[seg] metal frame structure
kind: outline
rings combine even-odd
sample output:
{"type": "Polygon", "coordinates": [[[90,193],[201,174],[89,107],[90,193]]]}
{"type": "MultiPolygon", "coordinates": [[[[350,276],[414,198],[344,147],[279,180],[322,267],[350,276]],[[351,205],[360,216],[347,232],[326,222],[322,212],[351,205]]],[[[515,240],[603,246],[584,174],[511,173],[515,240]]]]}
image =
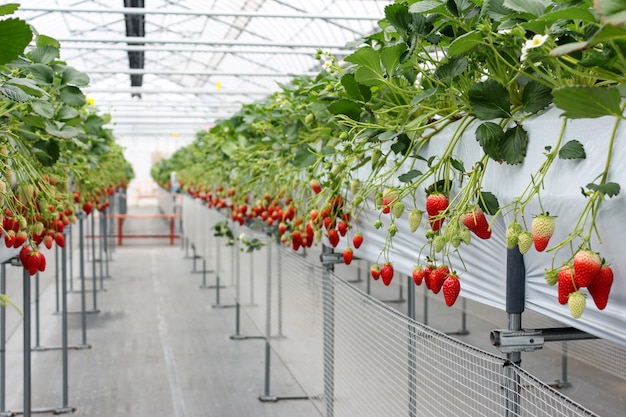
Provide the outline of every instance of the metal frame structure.
{"type": "Polygon", "coordinates": [[[288,83],[292,75],[316,75],[321,69],[321,63],[314,58],[319,48],[341,58],[351,52],[346,45],[373,31],[389,0],[324,0],[317,2],[301,0],[237,0],[225,2],[150,0],[127,0],[116,2],[104,2],[96,0],[34,0],[22,4],[16,15],[28,22],[39,32],[60,41],[63,61],[90,75],[91,84],[84,91],[101,111],[112,113],[113,131],[119,131],[122,136],[171,136],[174,131],[188,135],[232,114],[243,104],[257,100],[276,91],[279,83],[288,83]],[[201,114],[198,119],[186,117],[190,109],[171,106],[172,101],[183,102],[192,108],[191,112],[201,114]],[[170,130],[157,128],[164,123],[159,108],[169,114],[170,130]],[[218,101],[219,109],[211,109],[206,103],[218,101]],[[124,105],[131,97],[135,103],[132,108],[124,105]]]}

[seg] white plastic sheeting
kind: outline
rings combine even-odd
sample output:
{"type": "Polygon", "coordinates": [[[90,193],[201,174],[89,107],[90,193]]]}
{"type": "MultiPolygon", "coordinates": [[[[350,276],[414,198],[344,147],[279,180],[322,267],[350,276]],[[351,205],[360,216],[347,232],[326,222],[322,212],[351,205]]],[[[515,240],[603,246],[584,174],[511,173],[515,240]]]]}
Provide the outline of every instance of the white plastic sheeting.
{"type": "MultiPolygon", "coordinates": [[[[557,300],[557,286],[551,287],[545,283],[544,270],[551,267],[553,254],[549,249],[565,239],[572,230],[587,200],[582,195],[581,188],[594,181],[604,170],[608,145],[615,119],[606,118],[570,120],[567,124],[562,144],[575,139],[584,145],[587,157],[583,160],[555,160],[546,178],[540,196],[544,210],[557,217],[555,233],[546,252],[539,253],[533,247],[524,257],[526,272],[526,307],[601,338],[626,346],[626,257],[622,256],[626,245],[626,198],[623,191],[613,198],[606,197],[598,214],[597,225],[602,241],[592,239],[592,249],[600,253],[613,268],[615,278],[607,307],[601,311],[596,308],[591,297],[587,297],[587,307],[581,319],[572,319],[567,305],[560,305],[557,300]]],[[[493,221],[492,237],[488,240],[482,240],[473,235],[471,246],[461,245],[460,250],[465,269],[460,259],[454,253],[450,254],[453,269],[460,273],[462,296],[505,310],[506,257],[507,253],[504,236],[507,223],[513,220],[513,214],[508,214],[493,221]]],[[[514,166],[489,161],[483,183],[483,190],[494,193],[503,207],[521,194],[533,175],[544,161],[545,146],[555,146],[563,121],[560,110],[554,108],[541,115],[527,120],[523,126],[529,133],[528,153],[524,163],[514,166]]],[[[412,198],[405,201],[407,209],[403,217],[394,221],[399,230],[393,240],[389,255],[396,272],[410,275],[413,267],[418,261],[419,250],[426,242],[424,224],[428,225],[425,212],[421,227],[416,233],[410,233],[406,214],[414,205],[412,198]]],[[[359,217],[357,227],[365,236],[363,245],[355,251],[355,256],[374,262],[384,262],[380,252],[385,243],[386,229],[376,230],[372,224],[380,217],[388,227],[390,217],[372,209],[359,217]]],[[[612,156],[611,170],[608,180],[626,186],[626,131],[624,126],[619,126],[612,156]]],[[[462,160],[467,170],[484,154],[475,138],[476,123],[467,129],[453,157],[462,160]]],[[[440,155],[457,126],[453,124],[432,138],[423,155],[440,155]]],[[[526,224],[529,229],[533,216],[542,212],[536,199],[525,210],[526,224]]],[[[558,267],[573,253],[568,247],[558,253],[553,266],[558,267]]],[[[416,196],[418,207],[424,209],[426,197],[422,187],[416,196]]],[[[346,242],[343,238],[336,250],[344,249],[346,242]]],[[[425,171],[425,165],[413,167],[425,171]]],[[[425,250],[420,261],[424,263],[425,250]]],[[[384,285],[379,280],[375,285],[384,285]]]]}

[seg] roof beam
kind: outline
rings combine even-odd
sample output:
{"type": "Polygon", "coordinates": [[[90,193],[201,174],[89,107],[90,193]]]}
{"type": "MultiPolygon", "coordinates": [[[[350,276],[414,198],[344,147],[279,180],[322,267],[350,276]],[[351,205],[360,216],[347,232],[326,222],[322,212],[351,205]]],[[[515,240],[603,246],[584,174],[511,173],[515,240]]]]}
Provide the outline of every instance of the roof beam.
{"type": "Polygon", "coordinates": [[[254,95],[263,96],[270,94],[271,90],[217,90],[214,88],[185,88],[171,89],[147,88],[143,87],[137,88],[130,87],[120,88],[114,88],[84,87],[83,90],[90,93],[114,93],[165,94],[198,94],[248,96],[254,95]]]}
{"type": "MultiPolygon", "coordinates": [[[[345,45],[337,44],[329,44],[294,42],[290,43],[280,42],[257,42],[234,40],[226,40],[222,39],[218,40],[188,39],[154,39],[146,38],[141,40],[141,43],[148,44],[161,44],[165,45],[170,44],[207,45],[238,46],[263,47],[274,47],[291,48],[295,47],[320,49],[331,48],[345,50],[354,48],[349,48],[345,45]]],[[[88,38],[56,38],[64,47],[68,44],[77,43],[105,43],[109,44],[116,43],[138,43],[137,38],[130,37],[118,38],[88,38]]]]}
{"type": "MultiPolygon", "coordinates": [[[[296,75],[291,73],[267,72],[229,72],[219,71],[167,70],[146,69],[122,68],[117,69],[97,68],[84,70],[82,71],[90,74],[120,74],[143,75],[147,74],[160,75],[193,75],[216,76],[226,76],[259,77],[268,77],[277,76],[288,77],[296,75]]],[[[310,72],[308,73],[298,73],[299,76],[304,75],[314,76],[319,73],[310,72]]]]}
{"type": "Polygon", "coordinates": [[[348,15],[315,14],[303,13],[270,13],[248,12],[242,11],[238,12],[226,11],[205,11],[183,10],[160,10],[141,8],[134,8],[130,10],[123,8],[93,8],[45,7],[36,7],[20,6],[19,11],[45,12],[48,13],[54,12],[69,13],[98,13],[121,14],[133,14],[144,15],[148,14],[157,15],[177,15],[190,16],[213,17],[238,17],[261,18],[309,19],[336,20],[376,21],[380,20],[383,16],[361,15],[362,16],[348,15]]]}

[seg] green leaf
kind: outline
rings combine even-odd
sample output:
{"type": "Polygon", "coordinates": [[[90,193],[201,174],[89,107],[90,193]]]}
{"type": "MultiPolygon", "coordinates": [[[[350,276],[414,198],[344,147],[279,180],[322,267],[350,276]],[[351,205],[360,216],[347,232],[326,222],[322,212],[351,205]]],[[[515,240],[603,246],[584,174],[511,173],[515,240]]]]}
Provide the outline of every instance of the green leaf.
{"type": "Polygon", "coordinates": [[[481,192],[480,197],[478,201],[479,207],[488,215],[495,215],[500,208],[499,203],[496,197],[493,193],[489,192],[481,192]]]}
{"type": "Polygon", "coordinates": [[[410,182],[414,179],[422,175],[422,172],[418,170],[412,170],[408,172],[403,174],[398,177],[399,181],[406,183],[410,182]]]}
{"type": "Polygon", "coordinates": [[[0,65],[13,61],[21,55],[32,39],[32,32],[29,25],[25,21],[15,18],[12,18],[0,21],[0,38],[2,41],[2,46],[0,49],[0,65]]]}
{"type": "Polygon", "coordinates": [[[614,116],[621,117],[620,100],[621,102],[619,91],[617,87],[563,87],[553,90],[554,104],[565,112],[561,115],[570,119],[584,118],[594,118],[612,115],[614,116]]]}
{"type": "Polygon", "coordinates": [[[48,46],[39,46],[32,50],[29,54],[31,58],[34,63],[48,64],[59,57],[59,49],[52,46],[46,45],[48,46]]]}
{"type": "Polygon", "coordinates": [[[463,173],[466,172],[462,161],[452,158],[450,160],[452,167],[459,171],[463,173]]]}
{"type": "Polygon", "coordinates": [[[13,13],[19,8],[19,4],[14,3],[10,4],[0,5],[0,16],[3,16],[8,15],[13,13]]]}
{"type": "Polygon", "coordinates": [[[398,132],[392,129],[384,132],[378,135],[378,137],[379,141],[383,142],[389,140],[390,140],[398,136],[398,132]]]}
{"type": "Polygon", "coordinates": [[[79,112],[75,109],[72,107],[66,105],[61,107],[57,113],[56,118],[56,119],[61,120],[68,120],[73,119],[79,116],[79,112]]]}
{"type": "Polygon", "coordinates": [[[391,146],[391,150],[398,154],[406,155],[406,154],[410,147],[411,143],[410,139],[406,134],[402,134],[397,137],[397,138],[395,143],[391,146]]]}
{"type": "Polygon", "coordinates": [[[63,85],[70,85],[79,87],[83,87],[88,86],[90,81],[89,77],[86,73],[79,71],[72,67],[67,66],[64,70],[62,74],[62,78],[61,83],[63,85]]]}
{"type": "Polygon", "coordinates": [[[481,120],[487,120],[510,117],[510,105],[509,95],[506,87],[494,80],[488,80],[481,83],[476,83],[471,86],[469,92],[469,100],[474,114],[481,120]]]}
{"type": "Polygon", "coordinates": [[[41,84],[48,85],[53,83],[54,78],[54,74],[52,68],[48,65],[35,63],[28,66],[27,69],[32,74],[34,79],[37,84],[41,84]]]}
{"type": "Polygon", "coordinates": [[[379,84],[385,80],[380,62],[380,57],[377,51],[368,46],[360,48],[356,51],[344,59],[346,61],[357,65],[357,69],[355,73],[356,80],[361,83],[368,85],[374,85],[379,84]]]}
{"type": "Polygon", "coordinates": [[[231,157],[237,152],[238,147],[236,143],[232,141],[228,140],[224,142],[221,144],[220,149],[226,156],[231,157]]]}
{"type": "Polygon", "coordinates": [[[492,122],[485,122],[477,127],[475,134],[476,134],[476,138],[486,155],[487,155],[492,159],[498,162],[503,162],[503,157],[501,151],[501,143],[504,137],[504,131],[500,125],[492,122]]]}
{"type": "Polygon", "coordinates": [[[60,44],[56,39],[46,35],[40,34],[39,33],[36,37],[36,46],[39,47],[50,46],[58,50],[62,47],[61,46],[60,44]]]}
{"type": "Polygon", "coordinates": [[[15,86],[21,89],[26,93],[31,96],[40,97],[47,94],[44,90],[37,86],[34,81],[26,78],[13,78],[9,80],[8,79],[7,83],[15,86]]]}
{"type": "Polygon", "coordinates": [[[536,17],[538,17],[545,14],[546,9],[551,2],[548,0],[505,0],[503,5],[509,9],[524,13],[529,13],[536,17]]]}
{"type": "Polygon", "coordinates": [[[6,97],[10,100],[18,102],[25,102],[29,100],[30,96],[21,89],[15,86],[6,84],[0,87],[0,93],[6,97]]]}
{"type": "Polygon", "coordinates": [[[467,69],[468,63],[468,59],[464,57],[460,57],[456,56],[458,57],[453,57],[447,62],[443,64],[438,67],[434,74],[437,79],[442,80],[451,79],[463,73],[467,69]]]}
{"type": "Polygon", "coordinates": [[[552,102],[552,89],[537,81],[531,79],[524,87],[522,95],[522,103],[524,107],[523,110],[528,113],[535,113],[549,106],[552,102]]]}
{"type": "Polygon", "coordinates": [[[50,119],[54,117],[55,110],[51,103],[46,100],[42,99],[33,99],[30,103],[32,110],[37,114],[45,118],[50,119]]]}
{"type": "Polygon", "coordinates": [[[380,56],[381,61],[389,76],[393,75],[399,62],[402,55],[406,50],[406,44],[402,43],[393,46],[384,48],[381,53],[380,56]]]}
{"type": "MultiPolygon", "coordinates": [[[[37,129],[45,129],[48,124],[48,119],[40,116],[30,115],[32,116],[22,116],[22,120],[24,124],[20,127],[25,129],[24,125],[25,126],[33,127],[37,129]]],[[[35,132],[35,129],[26,129],[30,132],[35,132]]]]}
{"type": "Polygon", "coordinates": [[[626,22],[626,3],[622,0],[594,0],[594,6],[596,11],[601,18],[602,22],[607,23],[613,25],[620,25],[626,22]]]}
{"type": "Polygon", "coordinates": [[[550,56],[556,57],[569,54],[573,52],[579,51],[584,49],[589,46],[589,42],[572,42],[557,46],[550,51],[550,56]]]}
{"type": "Polygon", "coordinates": [[[528,140],[528,133],[520,126],[516,126],[505,131],[501,146],[503,158],[508,164],[515,165],[523,162],[526,155],[528,140]]]}
{"type": "Polygon", "coordinates": [[[397,3],[395,4],[391,4],[385,7],[384,10],[386,20],[390,23],[403,38],[406,39],[411,28],[411,17],[408,9],[406,5],[397,3]]]}
{"type": "Polygon", "coordinates": [[[612,197],[619,194],[621,188],[619,184],[612,182],[608,182],[600,185],[593,183],[587,184],[587,188],[590,190],[599,192],[610,197],[612,197]]]}
{"type": "Polygon", "coordinates": [[[560,9],[550,12],[538,17],[536,20],[546,22],[546,25],[551,24],[559,20],[579,20],[590,23],[597,21],[594,16],[588,9],[574,6],[563,9],[560,9]]]}
{"type": "Polygon", "coordinates": [[[412,4],[409,8],[409,13],[421,13],[430,12],[445,5],[439,1],[427,1],[427,0],[412,4]]]}
{"type": "Polygon", "coordinates": [[[293,159],[293,165],[297,168],[305,168],[310,166],[314,164],[317,160],[316,154],[312,152],[310,148],[306,147],[302,147],[295,155],[293,159]]]}
{"type": "Polygon", "coordinates": [[[420,103],[424,100],[436,94],[438,90],[438,88],[434,87],[436,88],[432,88],[425,90],[424,90],[417,94],[411,101],[411,106],[414,106],[420,103]]]}
{"type": "Polygon", "coordinates": [[[84,95],[81,90],[77,87],[73,86],[65,86],[60,89],[60,96],[63,102],[70,106],[76,107],[80,107],[84,105],[86,101],[84,95]]]}
{"type": "Polygon", "coordinates": [[[579,141],[575,140],[571,140],[564,144],[559,150],[558,155],[560,159],[586,159],[586,154],[583,145],[579,141]]]}
{"type": "Polygon", "coordinates": [[[357,103],[350,100],[345,99],[341,99],[331,103],[328,107],[328,111],[333,114],[336,115],[342,114],[354,120],[358,120],[361,113],[362,107],[357,103]]]}
{"type": "Polygon", "coordinates": [[[356,82],[354,74],[345,74],[341,79],[341,83],[349,97],[355,100],[359,101],[363,100],[363,96],[359,87],[359,84],[356,82]]]}
{"type": "Polygon", "coordinates": [[[483,35],[477,31],[471,31],[455,39],[450,45],[447,53],[451,56],[461,55],[479,45],[484,43],[483,35]]]}
{"type": "Polygon", "coordinates": [[[45,166],[51,166],[55,164],[59,158],[60,154],[59,146],[56,140],[49,140],[47,141],[39,141],[35,143],[33,147],[33,151],[35,155],[41,164],[45,166]]]}
{"type": "Polygon", "coordinates": [[[504,0],[484,0],[480,16],[482,18],[486,16],[497,22],[501,21],[504,17],[510,15],[510,10],[503,7],[504,0]]]}
{"type": "Polygon", "coordinates": [[[60,129],[59,126],[60,125],[52,123],[47,125],[45,130],[49,134],[56,137],[63,139],[70,139],[75,137],[79,135],[80,131],[76,128],[72,126],[63,125],[60,129]]]}

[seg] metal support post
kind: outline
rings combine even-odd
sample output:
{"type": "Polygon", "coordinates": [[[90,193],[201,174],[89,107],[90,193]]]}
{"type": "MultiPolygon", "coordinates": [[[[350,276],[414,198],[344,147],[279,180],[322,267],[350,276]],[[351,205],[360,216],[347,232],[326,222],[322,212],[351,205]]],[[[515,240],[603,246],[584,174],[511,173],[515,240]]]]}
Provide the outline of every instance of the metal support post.
{"type": "Polygon", "coordinates": [[[214,305],[212,305],[212,308],[228,308],[237,307],[234,305],[225,305],[221,304],[220,297],[220,289],[225,287],[220,284],[221,259],[221,254],[220,243],[218,239],[216,239],[216,265],[215,270],[216,280],[216,284],[214,287],[216,290],[216,300],[214,305]]]}
{"type": "Polygon", "coordinates": [[[72,230],[71,224],[67,230],[68,231],[67,235],[68,237],[69,251],[69,279],[70,277],[69,284],[70,282],[69,291],[73,292],[74,288],[73,287],[73,235],[72,230]]]}
{"type": "Polygon", "coordinates": [[[254,290],[254,279],[255,275],[254,270],[254,251],[250,251],[250,276],[249,274],[250,281],[250,306],[256,306],[254,298],[255,293],[254,290]]]}
{"type": "Polygon", "coordinates": [[[35,283],[35,345],[33,349],[34,350],[40,349],[40,323],[39,316],[40,312],[39,303],[39,272],[36,272],[34,279],[35,283]]]}
{"type": "Polygon", "coordinates": [[[85,267],[85,258],[84,225],[86,215],[84,211],[78,212],[79,226],[79,265],[81,289],[81,316],[82,338],[82,346],[88,346],[87,342],[86,321],[86,297],[85,288],[86,284],[85,267]]]}
{"type": "Polygon", "coordinates": [[[97,311],[97,284],[96,267],[96,263],[95,252],[96,254],[95,245],[95,217],[93,213],[91,215],[91,228],[92,234],[91,232],[92,254],[92,268],[93,290],[93,311],[97,311]]]}
{"type": "Polygon", "coordinates": [[[282,256],[283,248],[279,247],[277,251],[277,300],[278,304],[277,309],[277,320],[278,334],[273,337],[280,338],[286,338],[283,334],[283,307],[282,268],[282,256]]]}
{"type": "Polygon", "coordinates": [[[23,279],[23,413],[24,417],[31,417],[32,404],[31,400],[31,337],[31,294],[30,275],[26,268],[23,268],[22,281],[23,279]]]}
{"type": "Polygon", "coordinates": [[[106,214],[106,208],[100,212],[99,222],[100,238],[98,243],[99,257],[99,262],[100,284],[100,290],[103,291],[105,290],[103,286],[104,274],[104,269],[103,271],[104,263],[104,254],[103,252],[104,242],[106,239],[106,231],[104,228],[104,224],[103,222],[105,218],[106,214]]]}
{"type": "Polygon", "coordinates": [[[326,412],[325,417],[334,417],[334,361],[334,305],[335,301],[334,296],[334,281],[331,274],[334,270],[334,263],[332,259],[327,261],[325,259],[333,254],[333,249],[323,244],[322,251],[322,263],[325,268],[322,277],[323,293],[323,335],[324,379],[324,398],[326,405],[326,412]]]}
{"type": "MultiPolygon", "coordinates": [[[[6,378],[6,324],[6,306],[0,306],[0,413],[4,413],[6,404],[5,396],[6,378]]],[[[6,294],[6,263],[2,263],[0,266],[0,294],[6,294]]]]}
{"type": "Polygon", "coordinates": [[[69,398],[68,355],[68,333],[67,310],[67,260],[66,249],[65,247],[61,249],[62,255],[62,307],[63,311],[62,318],[62,370],[62,406],[55,411],[56,414],[71,412],[75,411],[74,407],[69,406],[69,398]]]}
{"type": "Polygon", "coordinates": [[[428,325],[428,290],[425,285],[424,287],[423,298],[423,323],[424,325],[428,325]]]}
{"type": "Polygon", "coordinates": [[[277,401],[277,397],[270,394],[270,384],[271,380],[270,376],[271,366],[270,367],[271,351],[270,341],[271,333],[271,304],[272,298],[271,289],[272,291],[271,285],[272,269],[271,265],[272,257],[272,248],[273,244],[270,242],[267,246],[266,284],[266,315],[265,338],[265,366],[264,393],[259,398],[260,401],[265,402],[273,402],[277,401]]]}
{"type": "Polygon", "coordinates": [[[240,312],[241,308],[241,288],[240,259],[239,240],[236,240],[235,247],[235,252],[234,256],[235,262],[235,307],[236,311],[235,324],[235,334],[230,336],[230,339],[235,340],[258,339],[264,339],[264,336],[250,336],[242,335],[240,331],[241,323],[241,316],[240,312]]]}
{"type": "MultiPolygon", "coordinates": [[[[522,328],[522,314],[525,308],[525,268],[523,256],[517,247],[507,250],[506,298],[506,310],[508,317],[508,330],[513,331],[520,331],[522,328]]],[[[505,366],[506,378],[506,417],[519,416],[520,402],[521,378],[514,366],[505,366]]],[[[507,363],[519,366],[521,363],[521,351],[514,351],[506,353],[507,363]]]]}
{"type": "Polygon", "coordinates": [[[55,314],[59,314],[60,313],[59,304],[59,290],[60,286],[59,279],[59,254],[58,245],[55,245],[54,253],[55,255],[55,314]]]}

